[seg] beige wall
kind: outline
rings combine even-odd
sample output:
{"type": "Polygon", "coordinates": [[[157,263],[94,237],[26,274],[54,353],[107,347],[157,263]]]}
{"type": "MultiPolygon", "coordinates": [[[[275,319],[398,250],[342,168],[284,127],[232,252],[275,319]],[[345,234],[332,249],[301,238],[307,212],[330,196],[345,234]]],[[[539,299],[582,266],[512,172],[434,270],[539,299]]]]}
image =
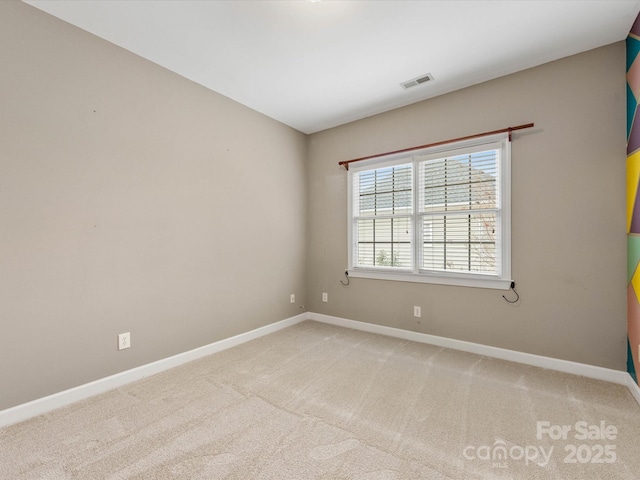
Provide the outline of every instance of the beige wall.
{"type": "Polygon", "coordinates": [[[309,136],[310,227],[309,238],[309,309],[315,312],[622,370],[625,366],[626,343],[625,136],[625,54],[622,42],[309,136]],[[502,300],[503,291],[359,279],[353,279],[347,289],[339,284],[347,264],[346,172],[337,165],[339,161],[531,122],[535,122],[535,128],[516,134],[512,147],[512,272],[522,299],[515,307],[502,300]],[[421,321],[413,317],[413,305],[422,305],[421,321]],[[329,303],[321,303],[321,292],[329,293],[329,303]]]}
{"type": "Polygon", "coordinates": [[[306,296],[306,136],[123,50],[19,2],[0,2],[0,355],[0,410],[299,314],[306,296]],[[132,349],[116,351],[117,333],[131,331],[132,349]],[[296,293],[297,304],[289,304],[289,293],[296,293]]]}
{"type": "Polygon", "coordinates": [[[0,2],[0,327],[0,410],[311,310],[327,314],[624,370],[625,358],[625,114],[624,43],[620,43],[307,137],[251,110],[19,2],[0,2]],[[355,279],[347,289],[339,284],[346,265],[346,174],[337,161],[532,121],[537,127],[517,135],[513,145],[513,273],[523,300],[513,307],[502,300],[503,291],[355,279]],[[117,352],[116,334],[130,330],[133,348],[117,352]],[[422,305],[421,323],[412,317],[413,305],[422,305]],[[321,303],[322,292],[329,292],[329,303],[321,303]],[[289,304],[289,293],[296,293],[297,304],[289,304]]]}

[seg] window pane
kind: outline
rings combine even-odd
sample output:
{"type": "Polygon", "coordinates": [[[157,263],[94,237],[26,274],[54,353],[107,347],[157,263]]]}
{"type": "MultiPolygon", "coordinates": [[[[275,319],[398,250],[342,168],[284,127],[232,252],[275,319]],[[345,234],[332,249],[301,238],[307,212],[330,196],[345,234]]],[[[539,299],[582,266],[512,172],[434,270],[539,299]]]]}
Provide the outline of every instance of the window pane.
{"type": "Polygon", "coordinates": [[[496,208],[497,194],[497,182],[498,150],[488,151],[424,161],[420,165],[421,205],[421,211],[425,212],[446,211],[456,211],[478,209],[496,208]]]}
{"type": "Polygon", "coordinates": [[[375,219],[361,219],[357,221],[358,227],[358,239],[359,243],[372,243],[375,238],[374,233],[375,219]]]}
{"type": "Polygon", "coordinates": [[[393,238],[395,242],[404,242],[411,243],[413,235],[411,225],[411,217],[400,217],[393,219],[393,238]]]}
{"type": "Polygon", "coordinates": [[[375,236],[377,242],[392,242],[392,219],[378,219],[373,221],[375,225],[375,236]]]}
{"type": "Polygon", "coordinates": [[[375,255],[376,253],[375,264],[377,266],[395,267],[399,266],[398,252],[394,250],[392,244],[383,244],[377,243],[375,247],[375,255]]]}
{"type": "Polygon", "coordinates": [[[432,270],[448,270],[490,273],[496,273],[496,212],[487,213],[434,215],[430,215],[422,217],[422,263],[421,268],[432,270]]]}
{"type": "Polygon", "coordinates": [[[412,164],[405,164],[392,167],[386,167],[362,172],[358,174],[359,187],[357,192],[358,216],[392,215],[397,214],[410,214],[412,210],[412,164]]]}
{"type": "Polygon", "coordinates": [[[397,154],[360,164],[349,171],[351,199],[349,268],[360,267],[359,275],[366,277],[369,270],[372,278],[384,278],[437,283],[503,288],[510,274],[510,224],[509,220],[510,180],[508,176],[502,177],[502,166],[509,167],[510,147],[507,134],[469,141],[408,152],[402,155],[397,154]],[[396,269],[395,275],[384,275],[389,269],[396,269]]]}
{"type": "Polygon", "coordinates": [[[358,266],[374,266],[408,268],[412,267],[412,241],[413,237],[411,225],[411,217],[397,217],[380,219],[370,218],[358,219],[357,224],[358,239],[357,245],[358,255],[358,266]]]}
{"type": "Polygon", "coordinates": [[[374,266],[373,259],[374,261],[373,248],[373,244],[358,244],[358,265],[363,266],[374,266]]]}
{"type": "Polygon", "coordinates": [[[396,261],[396,266],[403,268],[411,268],[413,263],[412,257],[412,245],[409,243],[394,243],[394,254],[396,261]]]}

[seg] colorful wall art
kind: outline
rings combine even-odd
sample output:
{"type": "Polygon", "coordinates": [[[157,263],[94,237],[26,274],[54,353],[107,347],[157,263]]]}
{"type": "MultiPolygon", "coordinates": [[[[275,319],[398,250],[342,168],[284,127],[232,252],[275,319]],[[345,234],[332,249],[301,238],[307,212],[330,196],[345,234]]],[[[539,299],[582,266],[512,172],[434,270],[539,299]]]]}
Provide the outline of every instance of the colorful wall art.
{"type": "Polygon", "coordinates": [[[640,198],[638,194],[640,178],[640,121],[637,117],[640,98],[640,15],[634,23],[626,40],[627,64],[627,177],[627,263],[627,278],[628,282],[627,293],[627,301],[628,305],[627,314],[628,327],[627,350],[627,370],[637,383],[640,370],[640,253],[640,198]]]}

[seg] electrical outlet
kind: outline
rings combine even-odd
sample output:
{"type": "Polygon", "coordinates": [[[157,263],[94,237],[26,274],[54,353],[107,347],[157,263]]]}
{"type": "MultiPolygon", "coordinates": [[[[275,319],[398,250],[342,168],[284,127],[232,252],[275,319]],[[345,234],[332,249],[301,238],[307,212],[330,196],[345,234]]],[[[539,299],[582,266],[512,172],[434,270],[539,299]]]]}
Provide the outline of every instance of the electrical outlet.
{"type": "Polygon", "coordinates": [[[130,340],[130,332],[126,332],[118,335],[118,350],[121,350],[125,349],[130,348],[131,345],[130,340]]]}
{"type": "Polygon", "coordinates": [[[414,306],[414,317],[416,317],[420,318],[421,316],[421,306],[414,306]]]}
{"type": "Polygon", "coordinates": [[[291,294],[290,297],[290,303],[293,303],[291,304],[295,303],[295,294],[291,294]]]}
{"type": "Polygon", "coordinates": [[[322,295],[322,302],[328,302],[328,294],[327,292],[323,292],[322,295]]]}

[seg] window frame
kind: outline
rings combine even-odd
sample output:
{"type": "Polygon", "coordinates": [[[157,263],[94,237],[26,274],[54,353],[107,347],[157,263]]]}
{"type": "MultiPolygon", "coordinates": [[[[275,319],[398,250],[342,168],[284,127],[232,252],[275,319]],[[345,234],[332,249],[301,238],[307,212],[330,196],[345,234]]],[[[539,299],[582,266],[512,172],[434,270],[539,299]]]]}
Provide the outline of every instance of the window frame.
{"type": "Polygon", "coordinates": [[[348,196],[347,226],[348,238],[348,273],[350,277],[473,287],[509,290],[512,281],[511,274],[511,144],[508,133],[504,133],[451,143],[408,152],[377,157],[350,165],[347,184],[348,196]],[[496,240],[496,261],[498,265],[496,274],[458,271],[448,271],[420,269],[420,234],[419,230],[421,214],[418,207],[419,163],[425,160],[425,157],[436,158],[461,155],[472,151],[495,150],[497,145],[499,150],[497,192],[498,215],[496,221],[499,234],[496,240]],[[407,268],[372,266],[359,266],[355,264],[357,248],[356,218],[354,192],[357,174],[364,171],[404,164],[412,163],[412,181],[413,195],[412,210],[410,214],[413,236],[411,253],[412,265],[407,268]]]}

